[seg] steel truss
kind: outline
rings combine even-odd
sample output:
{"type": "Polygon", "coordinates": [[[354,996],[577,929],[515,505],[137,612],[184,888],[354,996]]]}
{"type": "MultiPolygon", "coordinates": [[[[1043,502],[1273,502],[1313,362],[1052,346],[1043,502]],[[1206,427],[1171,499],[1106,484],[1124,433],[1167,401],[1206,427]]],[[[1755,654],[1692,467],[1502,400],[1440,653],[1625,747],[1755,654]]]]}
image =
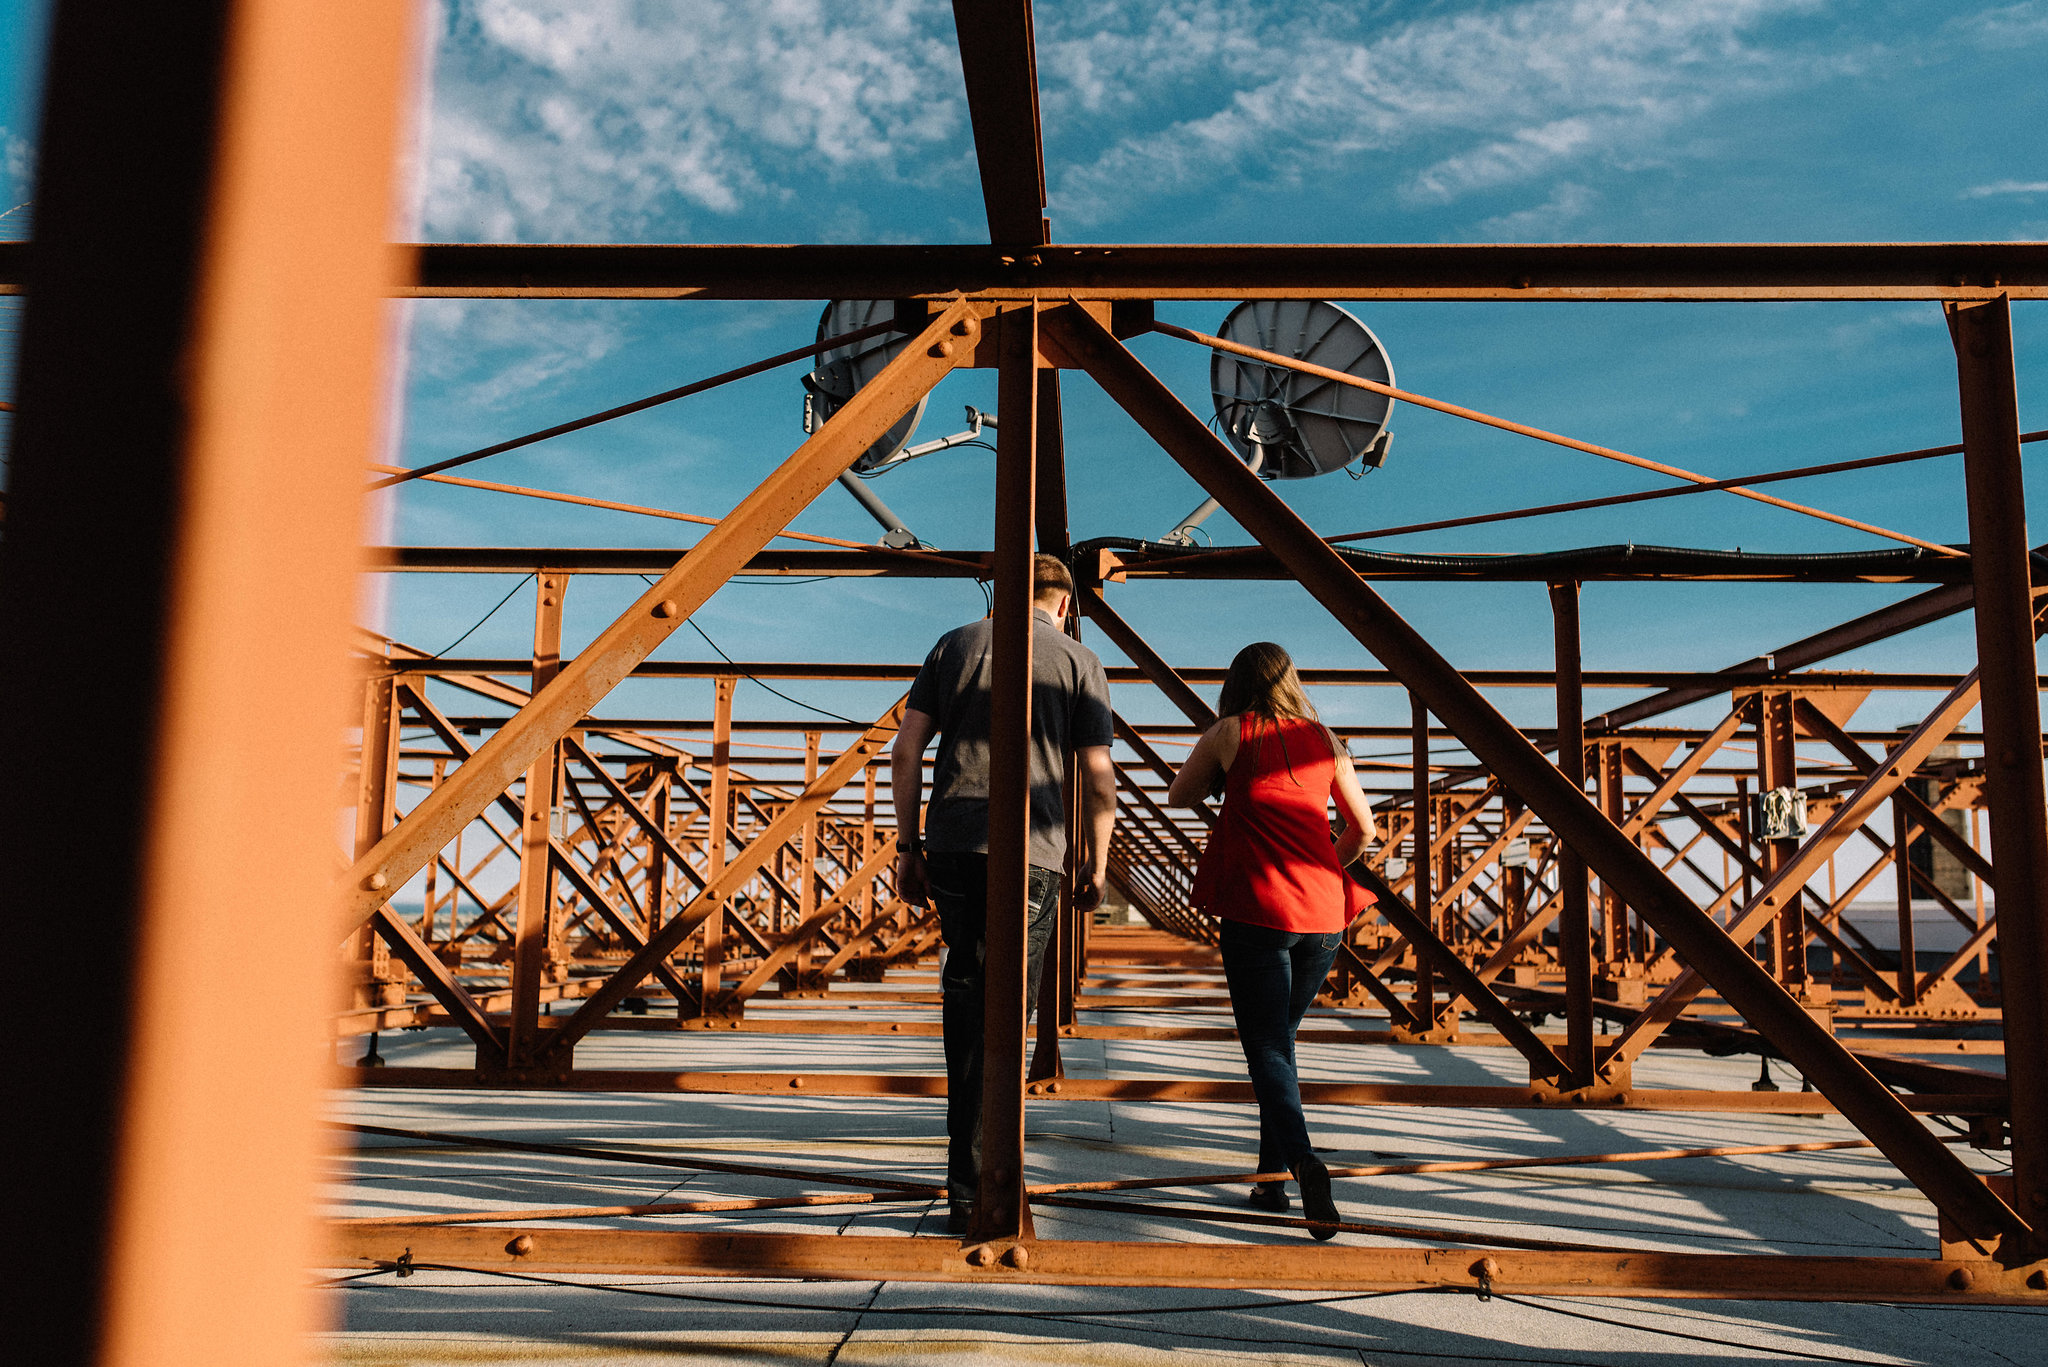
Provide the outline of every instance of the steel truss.
{"type": "MultiPolygon", "coordinates": [[[[0,828],[10,892],[76,907],[71,871],[51,858],[95,812],[112,848],[103,893],[77,914],[104,948],[123,1005],[69,1042],[52,1086],[82,1099],[56,1121],[36,1227],[71,1231],[54,1260],[70,1361],[140,1359],[213,1342],[188,1280],[225,1247],[256,1240],[243,1344],[285,1344],[309,1314],[290,1279],[320,1256],[573,1271],[1370,1289],[1443,1285],[1598,1294],[2048,1302],[2048,958],[2036,575],[2026,535],[2009,303],[2048,291],[2043,244],[1090,248],[1047,241],[1028,3],[955,0],[993,246],[961,248],[421,247],[395,287],[378,246],[401,69],[399,5],[335,22],[267,0],[214,24],[125,4],[59,11],[36,244],[0,249],[0,280],[32,282],[0,611],[13,660],[0,724],[18,772],[0,828]],[[1518,728],[1372,588],[1419,571],[1320,539],[1125,348],[1159,298],[1318,297],[1416,299],[1925,299],[1943,304],[1956,346],[1970,540],[1844,561],[1838,578],[1929,584],[1916,597],[1717,673],[1640,675],[1652,697],[1587,719],[1578,647],[1578,583],[1598,577],[1800,578],[1825,570],[1590,555],[1564,569],[1472,562],[1445,577],[1548,581],[1559,646],[1553,687],[1557,726],[1518,728]],[[1411,761],[1366,767],[1390,828],[1363,875],[1382,901],[1350,935],[1328,1001],[1375,1024],[1310,1038],[1494,1045],[1527,1060],[1525,1087],[1305,1086],[1312,1103],[1841,1113],[1939,1209],[1942,1244],[1923,1260],[1657,1254],[1475,1236],[1438,1249],[1037,1240],[1032,1205],[1114,1201],[1025,1183],[1024,1107],[1089,1096],[1247,1102],[1247,1084],[1064,1075],[1063,1038],[1222,1038],[1211,932],[1186,901],[1208,814],[1168,811],[1161,745],[1214,719],[1193,684],[1110,605],[1131,577],[1297,581],[1384,667],[1320,683],[1404,688],[1412,700],[1411,761]],[[936,1022],[777,1019],[859,981],[866,999],[929,1007],[936,926],[892,887],[893,830],[875,798],[901,702],[859,727],[733,715],[738,677],[905,677],[903,666],[796,661],[715,668],[713,716],[605,719],[600,704],[672,634],[740,572],[981,576],[993,590],[997,681],[984,1187],[966,1240],[590,1231],[530,1222],[305,1221],[317,1153],[316,983],[337,942],[354,968],[341,1033],[445,1023],[474,1041],[470,1069],[363,1068],[364,1085],[941,1096],[942,1077],[834,1073],[640,1074],[578,1068],[576,1046],[593,1028],[933,1034],[936,1022]],[[356,493],[378,391],[379,293],[423,295],[901,299],[902,355],[687,551],[382,549],[379,569],[530,568],[537,573],[531,659],[448,661],[360,633],[343,667],[356,493]],[[1033,1044],[1022,991],[1030,556],[1034,543],[1075,561],[1080,617],[1187,717],[1186,729],[1119,721],[1115,880],[1148,927],[1102,928],[1064,906],[1033,1044]],[[959,367],[996,368],[1002,396],[989,550],[770,549],[795,516],[937,382],[959,367]],[[1068,542],[1059,398],[1063,371],[1099,385],[1259,543],[1255,552],[1077,548],[1068,542]],[[1974,612],[1977,666],[1957,678],[1857,677],[1811,669],[1846,651],[1964,610],[1974,612]],[[1681,1092],[1635,1085],[1632,1065],[1650,1047],[1755,1052],[1792,1063],[1814,1091],[1681,1092]],[[241,955],[263,925],[258,1018],[292,1024],[258,1047],[209,1039],[173,988],[241,955]],[[355,680],[354,863],[325,892],[322,706],[355,680]],[[85,98],[113,66],[153,71],[187,56],[146,166],[85,98]],[[583,652],[561,659],[561,608],[576,573],[659,575],[583,652]],[[1898,1058],[1923,1023],[1998,1021],[2006,1076],[1898,1058]],[[1903,736],[1847,729],[1860,690],[1936,685],[1941,700],[1903,736]],[[1844,917],[1850,901],[1889,873],[1900,901],[1901,952],[1887,956],[1844,917]],[[1969,929],[1963,949],[1926,968],[1911,949],[1913,899],[1930,898],[1969,929]],[[1963,1117],[1973,1142],[2010,1150],[2011,1178],[1980,1180],[1925,1117],[1963,1117]],[[133,774],[84,773],[61,749],[85,725],[140,758],[133,774]],[[1811,832],[1761,827],[1749,786],[1805,793],[1811,832]],[[1996,894],[1995,909],[1950,892],[1913,851],[1935,848],[1996,894]],[[747,728],[802,735],[801,759],[736,758],[747,728]],[[325,453],[318,484],[278,494],[278,451],[325,453]],[[1116,1025],[1116,1012],[1168,1006],[1214,1024],[1116,1025]],[[1712,698],[1726,709],[1707,729],[1644,724],[1712,698]],[[210,1142],[224,1116],[264,1142],[256,1159],[210,1142]],[[1888,1045],[1845,1047],[1835,1023],[1896,1025],[1888,1045]],[[143,463],[110,506],[106,451],[143,463]],[[1845,850],[1860,856],[1850,887],[1815,887],[1845,850]],[[452,691],[490,700],[489,715],[447,714],[452,691]],[[314,153],[356,175],[297,176],[314,153]],[[357,66],[304,88],[343,49],[357,66]],[[390,899],[420,879],[419,913],[390,899]]],[[[910,1194],[915,1183],[788,1170],[793,1181],[910,1194]]]]}

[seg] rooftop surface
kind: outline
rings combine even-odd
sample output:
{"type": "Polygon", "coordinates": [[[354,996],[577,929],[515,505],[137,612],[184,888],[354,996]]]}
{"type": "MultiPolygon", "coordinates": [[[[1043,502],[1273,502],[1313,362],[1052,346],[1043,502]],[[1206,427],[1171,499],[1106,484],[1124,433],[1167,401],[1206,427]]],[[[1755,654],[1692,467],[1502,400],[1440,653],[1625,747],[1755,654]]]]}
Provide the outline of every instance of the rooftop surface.
{"type": "MultiPolygon", "coordinates": [[[[783,1364],[1163,1363],[1168,1360],[1401,1363],[1925,1363],[1951,1367],[2042,1362],[2048,1311],[1998,1308],[1544,1297],[1435,1292],[1322,1297],[1306,1292],[627,1277],[509,1278],[425,1269],[403,1280],[386,1272],[336,1284],[328,1349],[338,1363],[636,1363],[666,1360],[783,1364]]],[[[1874,1150],[1852,1150],[1340,1179],[1335,1192],[1346,1220],[1414,1227],[1415,1239],[1340,1232],[1339,1242],[1431,1244],[1430,1229],[1467,1243],[1505,1236],[1696,1252],[1933,1257],[1934,1209],[1874,1150]]],[[[943,1112],[930,1100],[365,1090],[335,1096],[336,1121],[458,1135],[597,1146],[640,1154],[843,1170],[921,1182],[943,1177],[943,1112]]],[[[330,1213],[358,1217],[784,1196],[815,1188],[784,1180],[365,1136],[334,1165],[330,1213]]],[[[1311,1132],[1331,1166],[1855,1140],[1840,1117],[1310,1107],[1311,1132]]],[[[1033,1100],[1027,1122],[1031,1182],[1243,1171],[1255,1162],[1256,1115],[1246,1106],[1033,1100]]],[[[937,1039],[612,1032],[592,1036],[578,1052],[583,1068],[944,1072],[937,1039]]],[[[1520,1060],[1505,1048],[1301,1044],[1303,1080],[1518,1084],[1520,1060]]],[[[587,1226],[943,1236],[944,1208],[925,1201],[577,1222],[587,1226]]],[[[1308,1238],[1304,1229],[1196,1221],[1167,1213],[1038,1208],[1038,1238],[1286,1244],[1308,1238]]],[[[1068,1075],[1243,1077],[1233,1043],[1083,1039],[1062,1046],[1068,1075]]],[[[1662,1051],[1638,1065],[1637,1086],[1745,1088],[1756,1062],[1662,1051]]],[[[379,1050],[392,1065],[463,1065],[470,1050],[453,1031],[384,1036],[379,1050]]],[[[1185,1187],[1121,1194],[1148,1205],[1243,1213],[1243,1187],[1185,1187]]],[[[2002,1155],[1960,1149],[1975,1171],[2004,1171],[2002,1155]]]]}

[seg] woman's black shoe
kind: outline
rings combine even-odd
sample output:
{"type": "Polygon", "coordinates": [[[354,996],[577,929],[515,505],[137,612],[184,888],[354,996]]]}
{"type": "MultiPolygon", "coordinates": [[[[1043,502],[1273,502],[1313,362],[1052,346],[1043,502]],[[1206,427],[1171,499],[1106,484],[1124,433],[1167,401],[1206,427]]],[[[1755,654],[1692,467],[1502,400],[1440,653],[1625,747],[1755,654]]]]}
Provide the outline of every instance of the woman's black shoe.
{"type": "Polygon", "coordinates": [[[1250,1191],[1249,1204],[1254,1208],[1276,1214],[1286,1214],[1292,1207],[1284,1181],[1255,1183],[1250,1191]]]}
{"type": "Polygon", "coordinates": [[[1301,1190],[1303,1212],[1310,1224],[1310,1232],[1316,1240],[1325,1241],[1335,1236],[1340,1217],[1331,1194],[1331,1178],[1325,1165],[1320,1158],[1311,1154],[1303,1157],[1295,1169],[1295,1175],[1301,1190]]]}

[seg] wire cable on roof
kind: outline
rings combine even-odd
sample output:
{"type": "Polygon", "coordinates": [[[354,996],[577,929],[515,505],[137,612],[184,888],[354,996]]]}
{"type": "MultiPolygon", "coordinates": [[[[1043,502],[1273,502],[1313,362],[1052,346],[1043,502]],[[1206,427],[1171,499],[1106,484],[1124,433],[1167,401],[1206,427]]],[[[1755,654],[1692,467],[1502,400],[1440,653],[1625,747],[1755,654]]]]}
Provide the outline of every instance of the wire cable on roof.
{"type": "Polygon", "coordinates": [[[475,631],[479,629],[510,601],[524,585],[535,577],[534,573],[529,573],[519,580],[507,594],[491,609],[453,642],[432,654],[430,658],[440,659],[468,639],[475,631]]]}

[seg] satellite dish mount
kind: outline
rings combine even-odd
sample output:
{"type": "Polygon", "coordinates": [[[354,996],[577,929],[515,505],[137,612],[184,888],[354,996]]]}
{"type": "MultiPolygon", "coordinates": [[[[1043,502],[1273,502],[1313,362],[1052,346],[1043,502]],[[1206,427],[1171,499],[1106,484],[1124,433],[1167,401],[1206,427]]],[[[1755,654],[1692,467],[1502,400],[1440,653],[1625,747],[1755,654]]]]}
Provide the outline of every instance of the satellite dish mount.
{"type": "MultiPolygon", "coordinates": [[[[1312,478],[1357,464],[1361,471],[1383,466],[1392,440],[1387,424],[1393,405],[1392,398],[1288,367],[1212,350],[1211,381],[1217,427],[1250,469],[1266,480],[1312,478]]],[[[1218,332],[1223,339],[1391,386],[1394,381],[1390,360],[1378,338],[1350,312],[1331,303],[1309,300],[1253,300],[1235,307],[1218,332]]],[[[1165,545],[1192,546],[1194,530],[1219,507],[1215,499],[1206,499],[1161,539],[1165,545]]]]}

